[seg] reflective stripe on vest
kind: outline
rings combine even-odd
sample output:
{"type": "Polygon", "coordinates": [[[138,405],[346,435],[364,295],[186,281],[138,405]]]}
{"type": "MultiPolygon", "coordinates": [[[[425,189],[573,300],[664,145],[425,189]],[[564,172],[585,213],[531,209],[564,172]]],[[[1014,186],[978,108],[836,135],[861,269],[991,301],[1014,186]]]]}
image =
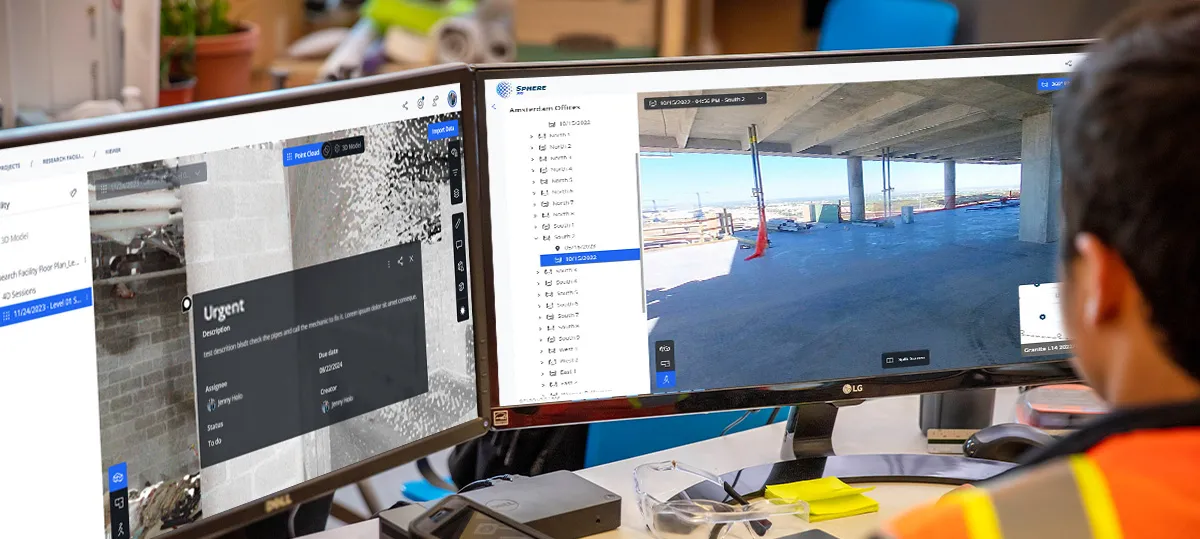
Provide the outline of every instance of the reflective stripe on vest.
{"type": "Polygon", "coordinates": [[[1083,455],[1074,455],[1065,459],[1033,468],[985,489],[972,489],[961,494],[960,501],[970,539],[1022,539],[1048,537],[1056,539],[1120,539],[1122,535],[1118,518],[1104,475],[1091,459],[1083,455]]]}
{"type": "Polygon", "coordinates": [[[1089,458],[1083,455],[1076,455],[1069,458],[1081,499],[1087,514],[1094,539],[1121,539],[1122,533],[1115,505],[1110,494],[1107,481],[1099,467],[1089,458]]]}

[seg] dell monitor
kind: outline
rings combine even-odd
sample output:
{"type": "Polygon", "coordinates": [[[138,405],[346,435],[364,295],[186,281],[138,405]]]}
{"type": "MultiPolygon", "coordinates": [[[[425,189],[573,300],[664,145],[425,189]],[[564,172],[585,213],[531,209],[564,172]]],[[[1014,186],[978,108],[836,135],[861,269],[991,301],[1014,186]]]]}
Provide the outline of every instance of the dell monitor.
{"type": "Polygon", "coordinates": [[[489,421],[497,429],[1070,380],[1069,345],[1059,320],[1055,280],[1061,174],[1052,127],[1054,96],[1067,83],[1082,42],[957,48],[480,68],[481,154],[490,241],[483,253],[497,286],[491,299],[489,421]]]}
{"type": "Polygon", "coordinates": [[[5,535],[119,539],[159,535],[191,537],[212,536],[483,433],[475,371],[475,247],[479,223],[474,217],[474,140],[470,70],[462,65],[11,132],[0,135],[0,340],[11,407],[2,454],[8,482],[21,492],[5,510],[19,515],[5,535]]]}

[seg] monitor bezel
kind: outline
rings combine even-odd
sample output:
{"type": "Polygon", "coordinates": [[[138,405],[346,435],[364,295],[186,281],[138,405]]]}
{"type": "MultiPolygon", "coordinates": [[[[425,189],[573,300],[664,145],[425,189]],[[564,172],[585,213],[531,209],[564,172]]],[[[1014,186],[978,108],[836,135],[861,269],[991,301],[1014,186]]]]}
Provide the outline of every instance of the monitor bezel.
{"type": "MultiPolygon", "coordinates": [[[[488,366],[479,338],[493,325],[488,322],[484,305],[490,270],[485,267],[481,256],[487,236],[480,217],[487,205],[482,205],[478,164],[473,129],[464,129],[465,180],[471,267],[473,329],[476,341],[477,418],[451,428],[260,498],[245,502],[231,509],[205,517],[187,526],[162,534],[163,539],[205,538],[217,536],[289,510],[296,505],[328,494],[340,487],[366,479],[373,475],[480,436],[487,432],[484,417],[488,386],[480,383],[488,366]]],[[[367,78],[321,84],[125,114],[117,116],[15,129],[0,130],[0,150],[53,142],[294,107],[457,83],[460,87],[462,126],[475,126],[475,77],[466,64],[453,64],[367,78]]],[[[96,504],[104,503],[98,496],[96,504]]]]}
{"type": "MultiPolygon", "coordinates": [[[[486,381],[489,385],[487,416],[491,430],[502,430],[693,413],[739,410],[960,390],[1068,382],[1079,380],[1067,361],[1063,359],[960,369],[943,370],[887,376],[837,379],[805,383],[782,384],[688,392],[518,406],[500,406],[498,375],[486,381]]],[[[489,161],[487,142],[487,81],[498,79],[649,72],[877,62],[957,58],[1081,53],[1093,40],[1074,40],[1024,43],[973,45],[929,48],[646,59],[638,60],[493,64],[476,67],[480,94],[477,130],[482,203],[487,210],[483,214],[483,223],[489,236],[482,255],[490,276],[493,266],[489,161]]],[[[498,373],[494,293],[488,289],[488,372],[498,373]]]]}

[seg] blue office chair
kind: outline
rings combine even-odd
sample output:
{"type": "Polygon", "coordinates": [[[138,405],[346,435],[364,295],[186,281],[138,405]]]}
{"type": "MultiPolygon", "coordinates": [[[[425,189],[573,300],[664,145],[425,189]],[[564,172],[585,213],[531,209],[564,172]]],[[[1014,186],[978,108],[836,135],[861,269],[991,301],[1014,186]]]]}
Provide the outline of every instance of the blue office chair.
{"type": "MultiPolygon", "coordinates": [[[[585,466],[590,467],[718,437],[730,425],[745,413],[743,412],[721,412],[715,413],[593,423],[589,427],[585,453],[585,466]]],[[[773,409],[764,409],[753,412],[740,423],[729,430],[730,434],[766,425],[773,409]]],[[[778,422],[787,419],[790,408],[784,407],[771,421],[778,422]]]]}
{"type": "Polygon", "coordinates": [[[926,47],[952,45],[958,27],[959,15],[957,8],[949,2],[940,0],[832,0],[825,10],[817,48],[823,51],[926,47]]]}

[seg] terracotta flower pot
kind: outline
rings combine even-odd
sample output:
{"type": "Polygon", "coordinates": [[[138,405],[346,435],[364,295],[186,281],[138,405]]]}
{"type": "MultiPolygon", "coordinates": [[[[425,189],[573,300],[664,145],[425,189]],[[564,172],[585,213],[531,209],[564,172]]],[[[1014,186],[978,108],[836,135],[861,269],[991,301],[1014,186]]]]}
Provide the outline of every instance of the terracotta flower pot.
{"type": "MultiPolygon", "coordinates": [[[[230,34],[215,36],[200,36],[195,38],[195,72],[197,79],[194,95],[196,101],[235,96],[250,93],[254,54],[258,44],[259,34],[259,26],[249,22],[241,22],[237,25],[240,30],[230,34]]],[[[162,37],[162,50],[169,50],[179,38],[162,37]]]]}
{"type": "Polygon", "coordinates": [[[183,81],[172,81],[170,87],[166,88],[160,88],[159,94],[158,105],[160,107],[170,106],[191,103],[194,98],[194,89],[198,80],[194,77],[183,81]]]}

